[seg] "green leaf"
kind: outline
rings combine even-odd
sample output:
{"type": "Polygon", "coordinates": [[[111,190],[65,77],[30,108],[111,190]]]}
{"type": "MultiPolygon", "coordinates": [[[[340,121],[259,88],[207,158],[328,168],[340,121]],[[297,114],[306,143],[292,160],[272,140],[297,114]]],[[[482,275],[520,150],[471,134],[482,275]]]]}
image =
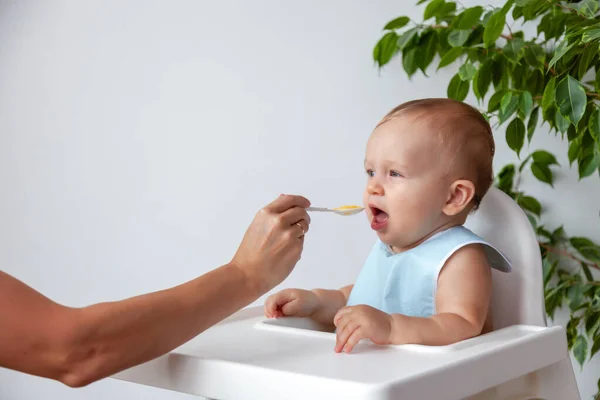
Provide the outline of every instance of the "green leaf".
{"type": "Polygon", "coordinates": [[[508,80],[508,76],[506,72],[506,61],[505,63],[506,58],[499,56],[493,60],[491,68],[492,68],[492,81],[494,85],[495,89],[500,90],[499,89],[507,87],[500,87],[508,80]]]}
{"type": "Polygon", "coordinates": [[[466,97],[468,93],[469,89],[469,81],[464,81],[460,78],[459,74],[455,74],[451,80],[448,87],[447,92],[448,97],[455,100],[459,101],[463,101],[466,97]]]}
{"type": "Polygon", "coordinates": [[[555,115],[555,123],[557,128],[560,132],[564,134],[568,129],[570,124],[568,120],[563,117],[559,111],[555,115]]]}
{"type": "Polygon", "coordinates": [[[504,55],[508,58],[514,61],[518,61],[520,57],[521,50],[523,49],[525,43],[523,39],[517,38],[513,38],[507,42],[503,49],[504,55]]]}
{"type": "Polygon", "coordinates": [[[570,122],[576,125],[583,116],[584,114],[587,102],[587,97],[584,89],[580,82],[568,74],[556,87],[556,102],[560,112],[564,117],[569,119],[570,122]]]}
{"type": "Polygon", "coordinates": [[[558,241],[561,241],[565,239],[565,235],[564,228],[562,225],[560,227],[556,229],[552,232],[552,236],[558,241]]]}
{"type": "Polygon", "coordinates": [[[548,68],[549,70],[574,46],[574,43],[573,43],[569,45],[566,41],[562,41],[558,46],[555,51],[555,53],[553,57],[549,63],[548,68]]]}
{"type": "Polygon", "coordinates": [[[519,18],[523,16],[522,11],[523,11],[521,6],[515,6],[513,9],[512,16],[514,21],[518,20],[519,18]]]}
{"type": "Polygon", "coordinates": [[[553,175],[551,171],[548,166],[544,164],[540,164],[533,162],[531,165],[531,170],[533,174],[536,178],[542,182],[547,183],[553,187],[553,175]]]}
{"type": "Polygon", "coordinates": [[[509,92],[502,98],[503,102],[506,102],[506,99],[508,99],[507,95],[510,95],[509,101],[506,104],[501,102],[501,109],[499,113],[499,121],[501,124],[505,122],[517,110],[519,101],[519,95],[514,95],[509,92]]]}
{"type": "Polygon", "coordinates": [[[543,14],[543,9],[550,7],[546,1],[547,0],[535,0],[523,7],[523,13],[524,21],[528,21],[532,20],[536,18],[541,14],[543,14]]]}
{"type": "Polygon", "coordinates": [[[555,77],[552,77],[547,84],[543,94],[542,103],[542,107],[543,113],[547,113],[545,112],[554,104],[555,100],[555,84],[556,80],[555,77]]]}
{"type": "Polygon", "coordinates": [[[539,217],[541,213],[542,209],[540,202],[536,199],[530,196],[523,196],[519,198],[518,203],[521,207],[533,213],[539,217]]]}
{"type": "Polygon", "coordinates": [[[578,139],[573,141],[572,141],[569,146],[568,153],[568,157],[570,166],[571,166],[574,160],[578,159],[581,153],[580,141],[578,139]]]}
{"type": "Polygon", "coordinates": [[[533,229],[537,229],[537,222],[534,216],[529,213],[525,213],[530,223],[533,228],[533,229]]]}
{"type": "MultiPolygon", "coordinates": [[[[530,160],[531,160],[532,156],[530,153],[521,163],[519,167],[519,173],[523,173],[522,172],[530,160]]],[[[519,194],[519,196],[522,196],[524,194],[519,194]]]]}
{"type": "Polygon", "coordinates": [[[567,131],[567,135],[568,141],[571,141],[577,138],[577,131],[574,125],[569,124],[568,127],[567,131]]]}
{"type": "Polygon", "coordinates": [[[600,325],[600,313],[596,312],[589,316],[585,322],[586,332],[588,336],[588,337],[592,338],[600,325]]]}
{"type": "Polygon", "coordinates": [[[511,101],[514,95],[510,92],[507,92],[502,98],[500,105],[501,105],[500,110],[501,108],[502,112],[505,112],[511,101]]]}
{"type": "Polygon", "coordinates": [[[420,0],[415,4],[419,5],[428,1],[430,0],[420,0]]]}
{"type": "Polygon", "coordinates": [[[471,30],[454,30],[449,33],[448,38],[448,43],[453,47],[458,47],[463,46],[463,45],[467,40],[471,32],[471,30]]]}
{"type": "Polygon", "coordinates": [[[594,140],[587,130],[585,130],[580,136],[581,142],[582,154],[583,156],[592,155],[594,152],[594,140]]]}
{"type": "Polygon", "coordinates": [[[586,338],[582,335],[576,336],[575,342],[573,348],[573,355],[582,367],[587,357],[588,344],[586,338]]]}
{"type": "Polygon", "coordinates": [[[548,24],[545,30],[545,37],[547,41],[551,39],[559,39],[563,34],[565,30],[566,21],[569,16],[567,13],[558,13],[554,15],[548,14],[550,17],[548,20],[548,24]]]}
{"type": "Polygon", "coordinates": [[[600,68],[596,68],[595,85],[596,90],[599,91],[600,91],[600,68]]]}
{"type": "Polygon", "coordinates": [[[443,0],[432,0],[427,6],[424,12],[424,20],[427,20],[437,15],[444,4],[446,2],[443,0]]]}
{"type": "Polygon", "coordinates": [[[415,47],[403,53],[402,61],[403,67],[409,78],[415,73],[418,67],[416,56],[416,52],[418,48],[415,47]]]}
{"type": "Polygon", "coordinates": [[[519,100],[519,108],[525,117],[528,116],[532,109],[533,105],[533,99],[531,93],[527,91],[525,91],[521,93],[519,100]]]}
{"type": "Polygon", "coordinates": [[[473,90],[478,99],[483,99],[485,96],[491,83],[491,60],[486,60],[480,67],[477,72],[473,80],[473,85],[472,83],[473,90]]]}
{"type": "Polygon", "coordinates": [[[380,67],[386,65],[396,53],[398,50],[396,43],[397,43],[398,37],[395,32],[388,32],[382,37],[376,45],[373,52],[373,56],[374,60],[380,67]]]}
{"type": "Polygon", "coordinates": [[[472,80],[475,75],[477,71],[476,67],[471,63],[466,63],[459,68],[459,76],[460,76],[462,80],[466,80],[468,81],[472,80]]]}
{"type": "Polygon", "coordinates": [[[579,162],[579,178],[580,180],[594,173],[597,168],[598,170],[598,157],[592,154],[585,157],[579,162]]]}
{"type": "Polygon", "coordinates": [[[538,227],[537,232],[536,232],[538,236],[540,236],[544,237],[550,241],[552,244],[552,236],[550,232],[546,230],[543,226],[539,226],[541,227],[538,227]]]}
{"type": "Polygon", "coordinates": [[[410,22],[410,18],[406,16],[401,16],[389,22],[385,25],[384,30],[390,30],[399,29],[403,27],[409,23],[410,22]]]}
{"type": "Polygon", "coordinates": [[[532,112],[527,126],[528,138],[528,142],[531,142],[531,140],[537,126],[538,121],[539,117],[539,107],[535,107],[532,112]]]}
{"type": "Polygon", "coordinates": [[[578,3],[575,7],[581,14],[588,18],[593,18],[598,10],[598,1],[596,0],[582,0],[582,1],[578,3]]]}
{"type": "Polygon", "coordinates": [[[516,0],[516,2],[515,2],[517,6],[524,7],[526,6],[533,1],[536,1],[534,0],[516,0]]]}
{"type": "Polygon", "coordinates": [[[597,245],[589,239],[582,237],[572,237],[570,240],[570,244],[586,259],[595,262],[600,262],[600,246],[597,245]]]}
{"type": "MultiPolygon", "coordinates": [[[[590,358],[592,358],[600,349],[600,336],[594,338],[594,342],[591,351],[590,358]]],[[[600,392],[600,378],[598,381],[598,386],[600,392]]]]}
{"type": "Polygon", "coordinates": [[[490,97],[490,98],[488,102],[488,112],[493,112],[499,109],[501,104],[501,100],[507,92],[506,90],[500,90],[496,92],[490,97]]]}
{"type": "Polygon", "coordinates": [[[558,263],[558,262],[551,263],[547,258],[543,258],[543,271],[544,287],[546,287],[550,281],[556,270],[558,263]]]}
{"type": "Polygon", "coordinates": [[[596,109],[595,109],[590,116],[588,128],[589,132],[592,137],[596,142],[600,142],[600,110],[596,109]]]}
{"type": "Polygon", "coordinates": [[[452,63],[453,62],[464,52],[464,48],[460,47],[454,47],[451,49],[442,57],[438,66],[438,70],[452,63]]]}
{"type": "Polygon", "coordinates": [[[519,157],[519,155],[524,143],[525,133],[525,126],[522,120],[517,117],[511,121],[507,128],[506,133],[506,139],[507,143],[512,150],[516,152],[519,157]]]}
{"type": "Polygon", "coordinates": [[[498,174],[497,179],[498,177],[498,185],[497,185],[499,189],[506,193],[510,193],[512,190],[515,173],[515,168],[514,164],[509,164],[502,168],[502,169],[498,174]]]}
{"type": "Polygon", "coordinates": [[[545,299],[546,311],[552,320],[554,317],[554,312],[557,308],[561,306],[563,301],[563,296],[562,298],[564,292],[562,287],[560,286],[547,290],[545,293],[545,299]]]}
{"type": "Polygon", "coordinates": [[[490,18],[486,27],[485,28],[483,40],[486,47],[493,46],[502,33],[504,26],[506,22],[506,14],[501,11],[496,11],[490,18]]]}
{"type": "Polygon", "coordinates": [[[584,292],[587,286],[580,284],[574,284],[568,288],[567,293],[567,297],[569,300],[569,307],[572,313],[578,308],[579,308],[583,301],[584,297],[584,292]]]}
{"type": "Polygon", "coordinates": [[[482,20],[482,24],[484,28],[487,27],[488,24],[490,19],[494,13],[494,11],[488,11],[484,16],[482,20]]]}
{"type": "Polygon", "coordinates": [[[436,31],[432,30],[423,35],[420,40],[416,55],[417,62],[417,66],[425,73],[426,69],[433,60],[437,52],[438,46],[438,36],[436,31]]]}
{"type": "Polygon", "coordinates": [[[594,281],[594,279],[591,271],[589,267],[586,263],[582,262],[581,261],[581,266],[585,276],[586,276],[587,281],[590,282],[594,281]]]}
{"type": "Polygon", "coordinates": [[[546,151],[542,150],[539,150],[532,153],[532,157],[534,161],[535,162],[539,164],[550,165],[559,165],[555,156],[552,154],[546,151]]]}
{"type": "MultiPolygon", "coordinates": [[[[397,40],[397,46],[399,50],[402,50],[412,41],[419,30],[419,28],[413,28],[409,30],[408,30],[401,35],[397,40]]],[[[395,34],[395,31],[390,33],[395,34]]]]}
{"type": "Polygon", "coordinates": [[[438,12],[436,18],[439,21],[448,21],[449,18],[453,18],[457,7],[455,2],[447,2],[449,3],[444,3],[443,5],[438,12]]]}
{"type": "Polygon", "coordinates": [[[597,54],[598,48],[595,46],[588,45],[584,50],[580,58],[578,68],[578,78],[582,80],[590,68],[590,65],[593,59],[597,54]]]}
{"type": "Polygon", "coordinates": [[[460,29],[471,29],[479,23],[482,14],[484,10],[482,6],[475,6],[467,9],[457,17],[459,19],[456,23],[455,28],[460,29]]]}
{"type": "Polygon", "coordinates": [[[507,0],[503,6],[501,10],[501,12],[505,15],[507,14],[510,9],[513,5],[514,4],[514,0],[507,0]]]}
{"type": "Polygon", "coordinates": [[[525,50],[525,59],[530,66],[534,68],[541,68],[545,60],[545,53],[543,49],[540,45],[534,43],[530,43],[525,50]]]}

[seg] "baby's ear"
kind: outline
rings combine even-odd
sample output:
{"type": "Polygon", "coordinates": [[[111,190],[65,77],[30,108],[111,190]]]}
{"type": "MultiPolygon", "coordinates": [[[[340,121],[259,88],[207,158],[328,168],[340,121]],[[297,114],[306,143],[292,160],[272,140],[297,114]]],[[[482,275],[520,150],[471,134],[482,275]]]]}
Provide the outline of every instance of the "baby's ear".
{"type": "Polygon", "coordinates": [[[449,189],[448,196],[443,211],[447,216],[454,216],[462,212],[471,202],[475,194],[475,186],[470,180],[458,180],[453,182],[449,189]]]}

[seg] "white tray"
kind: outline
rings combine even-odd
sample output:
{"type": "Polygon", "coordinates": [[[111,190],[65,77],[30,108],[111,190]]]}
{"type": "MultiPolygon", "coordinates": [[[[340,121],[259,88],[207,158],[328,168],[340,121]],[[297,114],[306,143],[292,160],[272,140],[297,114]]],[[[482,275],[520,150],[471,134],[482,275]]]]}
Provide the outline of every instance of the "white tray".
{"type": "Polygon", "coordinates": [[[562,327],[513,326],[449,346],[434,347],[414,345],[394,346],[378,346],[368,342],[361,342],[350,355],[334,353],[335,334],[312,330],[320,328],[307,319],[294,319],[264,320],[262,306],[243,310],[168,354],[145,364],[132,368],[114,376],[114,378],[219,400],[336,399],[463,399],[536,371],[545,371],[527,390],[552,393],[546,398],[569,399],[568,395],[555,388],[545,390],[539,380],[558,375],[568,355],[564,331],[562,327]]]}

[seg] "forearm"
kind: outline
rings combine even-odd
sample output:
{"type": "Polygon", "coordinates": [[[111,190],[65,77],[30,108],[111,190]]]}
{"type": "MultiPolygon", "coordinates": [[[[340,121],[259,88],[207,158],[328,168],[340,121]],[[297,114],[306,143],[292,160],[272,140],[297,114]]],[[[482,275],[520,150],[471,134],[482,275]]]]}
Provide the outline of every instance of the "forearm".
{"type": "Polygon", "coordinates": [[[132,366],[152,359],[166,353],[182,344],[256,299],[262,294],[261,288],[251,286],[241,270],[231,265],[225,265],[199,278],[173,288],[128,299],[124,301],[98,304],[78,310],[75,327],[71,341],[72,352],[69,356],[70,371],[74,376],[66,378],[67,382],[72,379],[76,384],[86,384],[105,377],[132,366]]]}
{"type": "Polygon", "coordinates": [[[457,314],[449,313],[440,313],[428,318],[412,317],[399,314],[392,314],[392,331],[390,339],[391,344],[418,344],[435,346],[439,346],[451,344],[479,335],[483,327],[482,323],[470,321],[457,314]]]}
{"type": "Polygon", "coordinates": [[[0,277],[0,300],[4,299],[3,315],[10,329],[0,330],[0,365],[27,373],[58,380],[70,386],[82,386],[103,378],[140,363],[148,361],[172,350],[256,299],[267,289],[253,284],[240,269],[232,265],[225,265],[189,282],[170,289],[143,295],[116,302],[102,303],[79,309],[65,307],[55,303],[18,281],[4,275],[0,277]],[[12,307],[9,293],[20,299],[17,307],[12,307]]]}
{"type": "Polygon", "coordinates": [[[352,285],[336,290],[315,289],[311,290],[318,296],[320,306],[316,312],[310,317],[314,320],[323,324],[333,325],[333,321],[336,314],[340,309],[346,306],[350,292],[352,288],[352,285]]]}

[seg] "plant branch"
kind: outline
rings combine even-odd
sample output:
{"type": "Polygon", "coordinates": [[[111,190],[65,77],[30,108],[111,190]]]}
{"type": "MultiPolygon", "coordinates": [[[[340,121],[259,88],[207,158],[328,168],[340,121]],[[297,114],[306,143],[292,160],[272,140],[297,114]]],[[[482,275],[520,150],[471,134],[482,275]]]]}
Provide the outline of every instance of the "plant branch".
{"type": "Polygon", "coordinates": [[[574,13],[580,16],[581,16],[581,13],[577,10],[560,3],[560,1],[558,2],[554,2],[550,0],[547,0],[548,3],[552,5],[557,6],[569,12],[574,13]]]}
{"type": "Polygon", "coordinates": [[[580,258],[565,250],[559,249],[551,246],[545,243],[539,242],[539,245],[546,250],[551,253],[566,257],[578,262],[585,264],[595,269],[600,270],[600,265],[590,262],[583,260],[580,258]]]}

